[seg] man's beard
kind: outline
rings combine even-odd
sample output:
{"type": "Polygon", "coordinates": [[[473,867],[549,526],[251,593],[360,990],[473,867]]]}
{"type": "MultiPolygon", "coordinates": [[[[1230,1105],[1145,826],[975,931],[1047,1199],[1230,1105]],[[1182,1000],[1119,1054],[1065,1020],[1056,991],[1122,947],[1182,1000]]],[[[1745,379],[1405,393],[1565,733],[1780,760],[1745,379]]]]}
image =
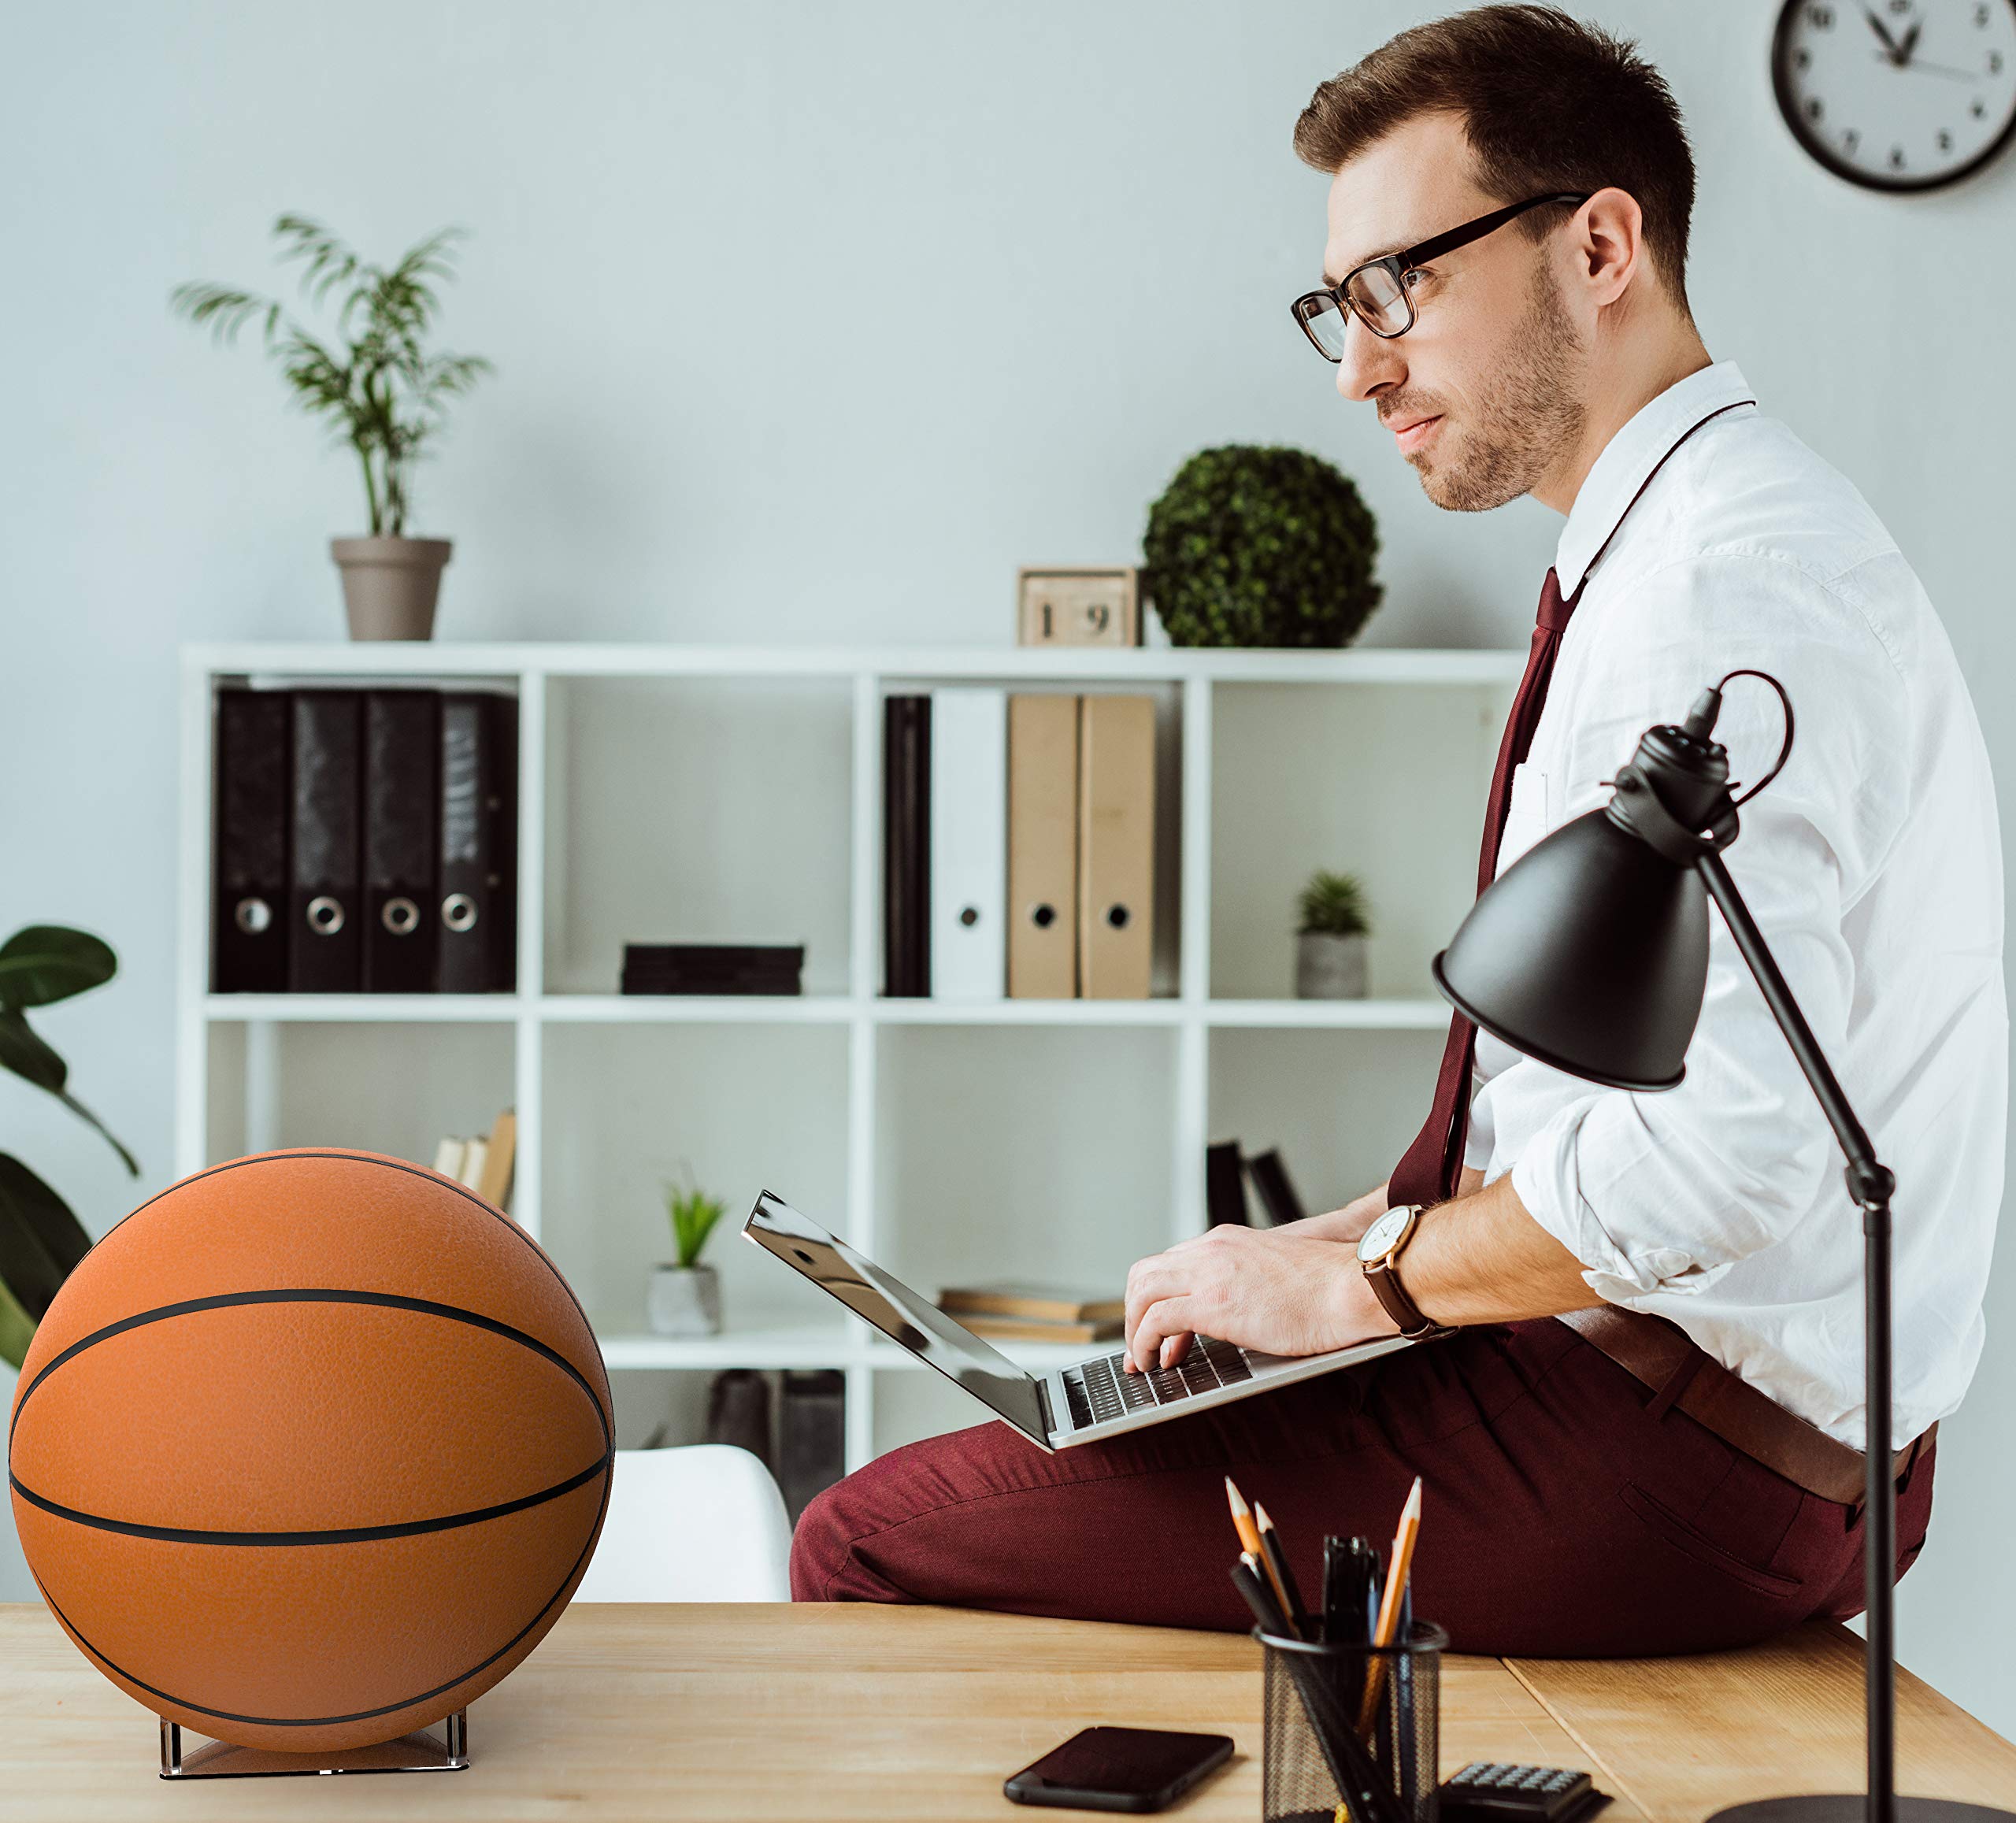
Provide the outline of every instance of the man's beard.
{"type": "Polygon", "coordinates": [[[1582,436],[1585,409],[1572,388],[1581,344],[1549,269],[1544,263],[1536,266],[1526,317],[1514,333],[1494,383],[1478,396],[1457,435],[1443,436],[1444,450],[1410,457],[1430,501],[1447,510],[1486,511],[1529,493],[1582,436]]]}

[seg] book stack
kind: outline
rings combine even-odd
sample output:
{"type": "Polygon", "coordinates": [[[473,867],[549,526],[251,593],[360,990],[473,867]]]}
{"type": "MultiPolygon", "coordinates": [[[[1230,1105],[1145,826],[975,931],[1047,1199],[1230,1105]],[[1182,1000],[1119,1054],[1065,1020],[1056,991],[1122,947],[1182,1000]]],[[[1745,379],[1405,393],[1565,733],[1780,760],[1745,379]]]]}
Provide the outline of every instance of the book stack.
{"type": "Polygon", "coordinates": [[[970,1000],[1025,998],[1146,999],[1150,991],[1154,919],[1155,724],[1154,699],[1141,695],[1011,694],[999,687],[959,687],[884,698],[884,993],[890,996],[970,1000]]]}
{"type": "Polygon", "coordinates": [[[434,1170],[460,1183],[501,1212],[508,1212],[514,1165],[516,1127],[514,1110],[506,1109],[498,1114],[487,1137],[447,1136],[439,1143],[433,1163],[434,1170]]]}
{"type": "Polygon", "coordinates": [[[625,945],[620,991],[625,995],[800,995],[805,946],[787,946],[629,943],[625,945]]]}
{"type": "Polygon", "coordinates": [[[226,688],[217,698],[213,981],[215,992],[509,992],[515,983],[516,699],[483,691],[226,688]]]}
{"type": "Polygon", "coordinates": [[[1081,1343],[1117,1339],[1124,1332],[1125,1298],[1102,1297],[1068,1288],[1019,1281],[1007,1281],[965,1288],[948,1288],[941,1293],[937,1306],[977,1335],[995,1339],[1081,1343]]]}

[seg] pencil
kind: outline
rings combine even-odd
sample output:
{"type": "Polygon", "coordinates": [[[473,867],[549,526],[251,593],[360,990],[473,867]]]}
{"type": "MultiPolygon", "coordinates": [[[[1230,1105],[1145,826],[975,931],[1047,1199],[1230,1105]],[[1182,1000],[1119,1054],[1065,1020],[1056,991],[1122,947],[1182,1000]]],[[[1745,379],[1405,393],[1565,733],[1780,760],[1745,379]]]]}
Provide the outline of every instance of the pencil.
{"type": "Polygon", "coordinates": [[[1225,1480],[1232,1517],[1243,1550],[1251,1554],[1262,1569],[1274,1599],[1295,1637],[1302,1636],[1295,1619],[1297,1604],[1292,1603],[1287,1590],[1269,1557],[1250,1508],[1228,1474],[1225,1480]]]}
{"type": "Polygon", "coordinates": [[[1422,1482],[1417,1475],[1404,1506],[1392,1547],[1373,1643],[1380,1647],[1391,1647],[1397,1635],[1403,1594],[1407,1584],[1421,1519],[1422,1482]]]}
{"type": "MultiPolygon", "coordinates": [[[[1388,1648],[1395,1643],[1420,1524],[1422,1481],[1417,1475],[1404,1505],[1394,1541],[1373,1641],[1375,1647],[1388,1648]]],[[[1370,1732],[1383,1688],[1385,1660],[1375,1655],[1367,1679],[1364,1704],[1358,1722],[1361,1736],[1370,1732]]]]}
{"type": "Polygon", "coordinates": [[[1257,1528],[1264,1547],[1265,1558],[1289,1616],[1306,1637],[1309,1632],[1308,1615],[1279,1533],[1264,1506],[1256,1503],[1254,1510],[1257,1528]]]}

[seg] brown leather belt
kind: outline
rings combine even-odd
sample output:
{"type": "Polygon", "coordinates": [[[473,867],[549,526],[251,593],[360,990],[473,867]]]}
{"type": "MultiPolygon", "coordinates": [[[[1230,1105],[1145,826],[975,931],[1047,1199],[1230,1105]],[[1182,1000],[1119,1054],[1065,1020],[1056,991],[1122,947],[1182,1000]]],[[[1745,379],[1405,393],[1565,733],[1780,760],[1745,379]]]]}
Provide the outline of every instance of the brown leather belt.
{"type": "MultiPolygon", "coordinates": [[[[1561,1314],[1559,1320],[1676,1407],[1739,1450],[1806,1491],[1844,1506],[1858,1506],[1863,1498],[1866,1471],[1864,1455],[1788,1411],[1710,1357],[1680,1329],[1662,1318],[1609,1305],[1561,1314]]],[[[1892,1479],[1902,1476],[1936,1434],[1936,1425],[1896,1454],[1892,1479]]]]}

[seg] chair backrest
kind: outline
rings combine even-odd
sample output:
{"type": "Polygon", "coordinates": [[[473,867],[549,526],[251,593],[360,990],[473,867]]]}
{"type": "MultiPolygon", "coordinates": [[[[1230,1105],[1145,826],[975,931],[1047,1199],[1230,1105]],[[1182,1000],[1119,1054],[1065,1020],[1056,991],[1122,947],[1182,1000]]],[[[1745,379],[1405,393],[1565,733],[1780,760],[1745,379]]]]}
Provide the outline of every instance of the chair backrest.
{"type": "Polygon", "coordinates": [[[788,1602],[791,1528],[781,1495],[763,1463],[747,1451],[725,1445],[617,1451],[608,1513],[590,1565],[573,1599],[576,1601],[628,1602],[719,1601],[788,1602]]]}

